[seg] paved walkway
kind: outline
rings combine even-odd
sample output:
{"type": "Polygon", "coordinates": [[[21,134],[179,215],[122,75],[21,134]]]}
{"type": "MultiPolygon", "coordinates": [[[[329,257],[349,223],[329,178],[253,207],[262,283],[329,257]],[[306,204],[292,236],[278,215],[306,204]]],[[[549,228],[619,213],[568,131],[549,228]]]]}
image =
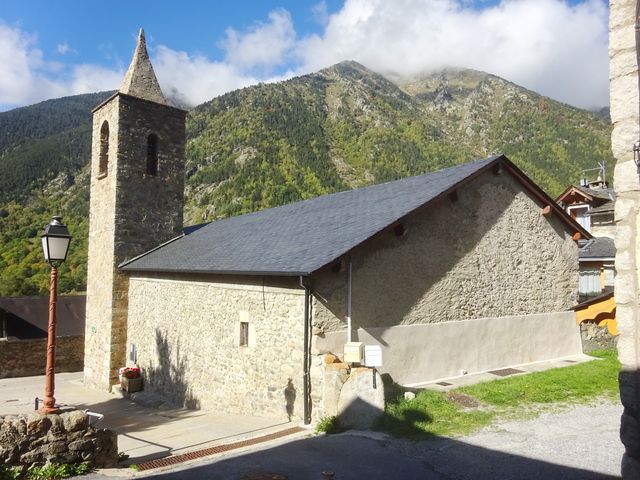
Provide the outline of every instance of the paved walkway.
{"type": "Polygon", "coordinates": [[[335,473],[335,480],[390,479],[413,480],[507,480],[606,480],[619,478],[619,467],[623,448],[619,440],[619,420],[622,409],[620,405],[610,403],[591,406],[579,406],[554,413],[546,413],[533,420],[503,423],[468,436],[456,439],[441,438],[420,442],[414,442],[391,438],[375,432],[348,432],[340,435],[316,436],[309,434],[248,449],[231,452],[169,468],[136,473],[124,470],[103,471],[87,476],[87,480],[109,480],[115,478],[141,478],[171,480],[278,478],[258,475],[274,473],[291,480],[320,480],[322,471],[330,470],[335,473]]]}
{"type": "MultiPolygon", "coordinates": [[[[102,425],[119,432],[119,449],[131,455],[130,463],[139,464],[154,458],[206,449],[218,451],[214,446],[233,443],[246,446],[182,464],[141,472],[125,468],[101,471],[87,476],[87,480],[136,477],[167,479],[239,479],[256,474],[275,473],[290,479],[320,479],[322,470],[335,471],[335,480],[358,479],[426,479],[443,480],[490,479],[601,480],[618,478],[623,448],[619,440],[619,423],[622,407],[617,403],[592,402],[593,406],[573,406],[526,421],[506,422],[466,437],[456,439],[438,438],[422,442],[411,442],[372,432],[349,432],[339,435],[317,436],[308,430],[257,445],[241,440],[270,434],[294,426],[287,422],[245,416],[217,415],[201,411],[145,408],[118,396],[84,388],[81,373],[57,374],[56,396],[59,402],[106,414],[102,425]]],[[[0,414],[33,411],[34,397],[42,395],[44,377],[0,379],[0,414]]]]}
{"type": "MultiPolygon", "coordinates": [[[[130,456],[129,463],[141,463],[152,459],[206,448],[219,443],[225,443],[268,434],[291,427],[291,423],[281,420],[238,415],[218,414],[195,410],[143,407],[118,395],[85,388],[82,381],[82,373],[56,373],[56,399],[59,404],[66,404],[104,414],[104,419],[98,426],[117,431],[119,450],[130,456]]],[[[0,415],[14,413],[29,413],[33,411],[35,397],[44,398],[44,376],[0,379],[0,415]]]]}

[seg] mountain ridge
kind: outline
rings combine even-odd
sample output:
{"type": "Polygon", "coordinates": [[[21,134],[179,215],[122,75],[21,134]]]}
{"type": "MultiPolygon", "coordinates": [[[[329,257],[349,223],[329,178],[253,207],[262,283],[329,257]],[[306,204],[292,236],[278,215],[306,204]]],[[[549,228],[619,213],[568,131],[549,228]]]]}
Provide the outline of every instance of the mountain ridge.
{"type": "MultiPolygon", "coordinates": [[[[187,120],[185,191],[185,223],[194,224],[258,210],[337,191],[383,182],[435,170],[499,152],[505,154],[553,196],[582,176],[582,171],[603,160],[612,167],[609,123],[594,114],[551,100],[491,74],[463,69],[449,70],[393,81],[349,60],[319,71],[277,83],[255,85],[221,95],[190,110],[187,120]]],[[[45,293],[47,285],[46,267],[40,258],[38,233],[56,212],[63,214],[75,237],[60,291],[82,292],[86,273],[86,238],[88,227],[88,199],[91,120],[90,110],[113,92],[103,92],[49,101],[0,114],[0,160],[0,295],[45,293]]]]}

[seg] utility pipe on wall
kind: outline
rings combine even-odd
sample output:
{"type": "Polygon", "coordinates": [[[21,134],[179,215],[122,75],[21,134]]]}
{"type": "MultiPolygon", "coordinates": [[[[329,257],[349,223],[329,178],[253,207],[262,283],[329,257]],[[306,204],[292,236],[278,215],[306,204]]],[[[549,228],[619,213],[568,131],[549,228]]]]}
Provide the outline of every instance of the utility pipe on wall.
{"type": "Polygon", "coordinates": [[[304,288],[305,292],[304,307],[304,348],[303,355],[304,359],[303,368],[303,418],[304,424],[309,424],[311,420],[310,415],[310,350],[309,346],[310,338],[309,332],[311,325],[309,308],[311,299],[310,296],[310,290],[308,286],[304,284],[304,280],[303,276],[300,276],[300,286],[304,288]]]}
{"type": "Polygon", "coordinates": [[[352,342],[352,260],[350,256],[348,259],[348,268],[347,291],[347,342],[352,342]]]}

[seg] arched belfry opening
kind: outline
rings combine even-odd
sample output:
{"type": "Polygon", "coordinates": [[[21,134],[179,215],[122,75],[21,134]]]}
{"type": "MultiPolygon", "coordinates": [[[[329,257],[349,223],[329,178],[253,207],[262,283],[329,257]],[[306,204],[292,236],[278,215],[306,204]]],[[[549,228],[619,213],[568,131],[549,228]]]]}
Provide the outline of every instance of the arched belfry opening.
{"type": "Polygon", "coordinates": [[[100,140],[99,163],[99,174],[102,176],[106,176],[108,172],[108,163],[109,141],[109,125],[107,121],[103,121],[100,131],[100,140]]]}
{"type": "Polygon", "coordinates": [[[158,136],[152,133],[147,138],[147,155],[146,170],[146,174],[156,176],[158,173],[158,136]]]}

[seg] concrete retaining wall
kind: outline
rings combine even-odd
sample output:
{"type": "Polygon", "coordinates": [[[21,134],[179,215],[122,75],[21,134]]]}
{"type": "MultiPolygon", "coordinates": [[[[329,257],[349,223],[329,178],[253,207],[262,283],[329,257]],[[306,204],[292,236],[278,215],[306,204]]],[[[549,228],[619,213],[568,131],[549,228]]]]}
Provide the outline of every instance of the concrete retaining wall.
{"type": "MultiPolygon", "coordinates": [[[[396,382],[407,385],[460,375],[462,369],[470,373],[480,372],[515,365],[545,360],[582,353],[579,327],[575,323],[574,311],[446,322],[435,324],[411,325],[381,328],[358,329],[354,339],[368,344],[382,345],[383,365],[379,370],[384,373],[389,373],[396,382]]],[[[341,357],[346,335],[346,331],[326,333],[324,337],[314,336],[316,352],[331,352],[341,357]]]]}
{"type": "MultiPolygon", "coordinates": [[[[0,378],[8,378],[28,376],[43,375],[45,371],[47,339],[12,340],[3,338],[0,342],[0,378]]],[[[71,372],[83,370],[84,352],[84,336],[72,336],[68,337],[58,337],[56,341],[56,362],[55,366],[56,372],[71,372]]]]}

